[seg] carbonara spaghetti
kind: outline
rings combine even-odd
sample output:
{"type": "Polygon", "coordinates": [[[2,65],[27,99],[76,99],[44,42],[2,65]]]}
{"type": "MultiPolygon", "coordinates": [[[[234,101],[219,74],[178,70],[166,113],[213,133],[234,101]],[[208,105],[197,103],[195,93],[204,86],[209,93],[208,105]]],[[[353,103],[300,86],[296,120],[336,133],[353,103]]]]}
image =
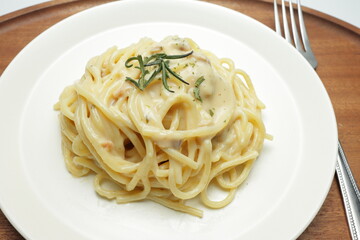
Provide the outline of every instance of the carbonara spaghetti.
{"type": "Polygon", "coordinates": [[[104,53],[91,59],[86,66],[85,72],[80,80],[64,89],[55,108],[59,113],[62,137],[62,149],[67,169],[73,176],[80,177],[90,173],[95,174],[94,187],[98,194],[109,199],[115,199],[118,204],[148,199],[172,209],[201,217],[203,211],[187,205],[185,201],[199,196],[203,204],[211,208],[222,208],[233,200],[236,190],[247,177],[253,164],[262,148],[263,140],[267,137],[261,115],[262,104],[257,97],[250,79],[246,73],[234,67],[234,63],[229,59],[220,59],[211,53],[201,49],[191,39],[168,36],[159,43],[145,37],[137,43],[122,49],[112,47],[104,53]],[[222,201],[214,201],[209,198],[207,190],[213,183],[228,193],[222,201]]]}

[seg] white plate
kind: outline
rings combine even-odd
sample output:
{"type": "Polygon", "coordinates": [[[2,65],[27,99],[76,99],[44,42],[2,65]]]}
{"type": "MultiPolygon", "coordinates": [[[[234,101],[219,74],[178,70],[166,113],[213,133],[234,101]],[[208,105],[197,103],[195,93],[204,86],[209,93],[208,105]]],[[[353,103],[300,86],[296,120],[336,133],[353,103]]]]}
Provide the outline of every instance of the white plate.
{"type": "Polygon", "coordinates": [[[7,68],[0,80],[0,100],[1,118],[0,133],[0,199],[1,209],[21,234],[29,239],[37,240],[76,239],[219,239],[295,239],[309,224],[320,208],[328,192],[334,173],[337,139],[336,123],[330,100],[318,76],[297,51],[271,30],[260,23],[235,11],[203,2],[173,1],[121,1],[100,6],[77,14],[50,28],[25,47],[7,68]],[[231,57],[238,67],[244,69],[251,77],[259,96],[268,107],[264,112],[264,119],[268,132],[274,136],[274,140],[266,142],[261,156],[257,161],[248,179],[237,192],[235,200],[225,208],[218,210],[207,209],[199,205],[205,212],[202,219],[173,211],[151,202],[142,202],[119,205],[98,197],[92,188],[92,177],[74,178],[65,169],[60,148],[60,136],[57,115],[52,108],[63,88],[81,77],[87,60],[114,45],[124,47],[146,36],[159,40],[166,36],[175,34],[194,39],[202,48],[210,50],[220,57],[231,57]]]}
{"type": "MultiPolygon", "coordinates": [[[[360,1],[356,0],[341,0],[343,1],[335,0],[319,0],[315,1],[311,0],[302,0],[301,2],[303,6],[319,11],[337,18],[348,23],[360,28],[360,19],[358,14],[360,7],[360,1]]],[[[2,0],[0,3],[0,16],[34,5],[39,4],[50,1],[51,0],[2,0]]]]}

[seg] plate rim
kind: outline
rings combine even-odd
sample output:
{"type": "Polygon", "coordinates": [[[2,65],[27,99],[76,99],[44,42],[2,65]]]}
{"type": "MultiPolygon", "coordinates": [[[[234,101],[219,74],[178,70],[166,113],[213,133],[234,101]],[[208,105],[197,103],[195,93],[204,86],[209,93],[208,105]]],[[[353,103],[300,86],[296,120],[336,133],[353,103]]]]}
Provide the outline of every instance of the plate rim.
{"type": "MultiPolygon", "coordinates": [[[[86,17],[88,14],[92,14],[97,11],[119,5],[123,7],[127,5],[131,5],[145,2],[142,0],[125,0],[127,1],[109,2],[111,3],[102,4],[75,14],[55,24],[32,40],[27,46],[23,48],[15,58],[11,62],[0,77],[0,91],[2,90],[3,86],[9,80],[6,80],[14,67],[20,61],[23,56],[27,54],[36,46],[51,33],[55,32],[60,28],[62,28],[72,21],[86,17]]],[[[239,12],[217,5],[211,3],[196,1],[185,1],[181,0],[177,1],[154,0],[150,1],[145,1],[148,3],[150,2],[160,4],[168,4],[168,6],[173,4],[198,6],[197,8],[211,9],[211,11],[222,11],[233,15],[237,15],[256,25],[261,27],[264,32],[268,31],[270,33],[275,35],[272,30],[261,23],[239,12]]],[[[318,88],[322,89],[322,93],[325,97],[324,101],[330,104],[329,114],[332,115],[330,125],[333,125],[332,133],[334,136],[333,145],[337,147],[337,134],[336,121],[333,107],[332,107],[330,99],[323,84],[314,71],[309,69],[312,67],[307,66],[308,71],[313,71],[317,79],[318,88]]],[[[306,224],[293,235],[294,238],[299,236],[310,223],[316,215],[323,203],[330,189],[332,181],[327,180],[327,189],[323,191],[324,195],[312,212],[306,224]]],[[[3,207],[3,198],[0,190],[0,206],[4,214],[14,227],[25,237],[29,237],[28,233],[29,229],[24,230],[19,225],[15,219],[17,218],[7,209],[3,207]]],[[[287,47],[287,49],[291,55],[297,56],[299,63],[303,64],[303,69],[307,63],[298,52],[294,49],[287,47]]],[[[336,147],[335,147],[332,154],[333,156],[333,166],[330,167],[335,173],[336,147]]],[[[278,37],[277,43],[285,45],[285,41],[280,37],[278,37]]]]}

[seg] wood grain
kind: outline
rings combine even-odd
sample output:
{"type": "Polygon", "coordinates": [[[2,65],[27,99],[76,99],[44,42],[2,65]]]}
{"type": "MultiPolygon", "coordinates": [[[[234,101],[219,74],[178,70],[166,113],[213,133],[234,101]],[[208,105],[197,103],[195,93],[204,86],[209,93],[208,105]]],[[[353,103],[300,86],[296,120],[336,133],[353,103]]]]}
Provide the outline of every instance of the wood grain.
{"type": "Polygon", "coordinates": [[[81,1],[79,0],[61,0],[51,1],[52,0],[48,1],[34,5],[24,8],[19,9],[15,11],[8,13],[4,15],[0,16],[0,22],[3,22],[20,16],[31,13],[31,12],[38,11],[42,9],[54,6],[72,2],[77,1],[81,1]]]}
{"type": "MultiPolygon", "coordinates": [[[[342,143],[358,185],[360,180],[360,75],[360,38],[358,34],[330,21],[318,15],[305,14],[305,19],[309,36],[311,40],[312,46],[319,63],[317,71],[331,98],[338,122],[339,137],[342,143]]],[[[27,12],[0,22],[0,73],[1,75],[13,58],[33,39],[52,25],[73,14],[88,8],[108,2],[108,0],[74,1],[60,0],[59,4],[52,4],[41,9],[27,12]]],[[[350,236],[337,180],[334,179],[329,193],[321,209],[313,221],[298,239],[302,240],[333,239],[350,239],[350,236]]],[[[256,19],[274,30],[273,17],[273,8],[272,3],[252,0],[210,0],[210,2],[233,9],[256,19]]],[[[12,226],[0,211],[0,240],[18,240],[23,238],[12,226]]]]}

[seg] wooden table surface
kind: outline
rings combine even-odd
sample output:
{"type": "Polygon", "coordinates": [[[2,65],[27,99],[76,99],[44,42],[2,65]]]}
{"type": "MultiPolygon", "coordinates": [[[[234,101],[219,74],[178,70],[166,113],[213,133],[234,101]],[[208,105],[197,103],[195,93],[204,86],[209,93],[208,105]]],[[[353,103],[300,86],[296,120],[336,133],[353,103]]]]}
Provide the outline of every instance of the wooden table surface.
{"type": "MultiPolygon", "coordinates": [[[[331,98],[338,122],[339,139],[342,143],[354,175],[359,185],[360,181],[360,47],[359,29],[352,27],[345,28],[343,23],[339,21],[334,22],[327,16],[310,10],[304,15],[312,47],[319,63],[317,71],[325,86],[331,98]]],[[[0,18],[0,74],[2,74],[6,67],[22,48],[38,35],[51,26],[65,18],[87,8],[108,2],[108,0],[74,1],[68,0],[56,0],[49,3],[16,12],[0,18]]],[[[312,222],[298,239],[304,240],[325,239],[351,239],[337,180],[334,178],[330,191],[322,207],[312,222]]],[[[210,0],[210,2],[230,8],[252,17],[274,29],[273,16],[273,6],[269,1],[243,0],[210,0]]],[[[0,240],[17,240],[23,238],[11,225],[0,210],[0,240]]]]}

